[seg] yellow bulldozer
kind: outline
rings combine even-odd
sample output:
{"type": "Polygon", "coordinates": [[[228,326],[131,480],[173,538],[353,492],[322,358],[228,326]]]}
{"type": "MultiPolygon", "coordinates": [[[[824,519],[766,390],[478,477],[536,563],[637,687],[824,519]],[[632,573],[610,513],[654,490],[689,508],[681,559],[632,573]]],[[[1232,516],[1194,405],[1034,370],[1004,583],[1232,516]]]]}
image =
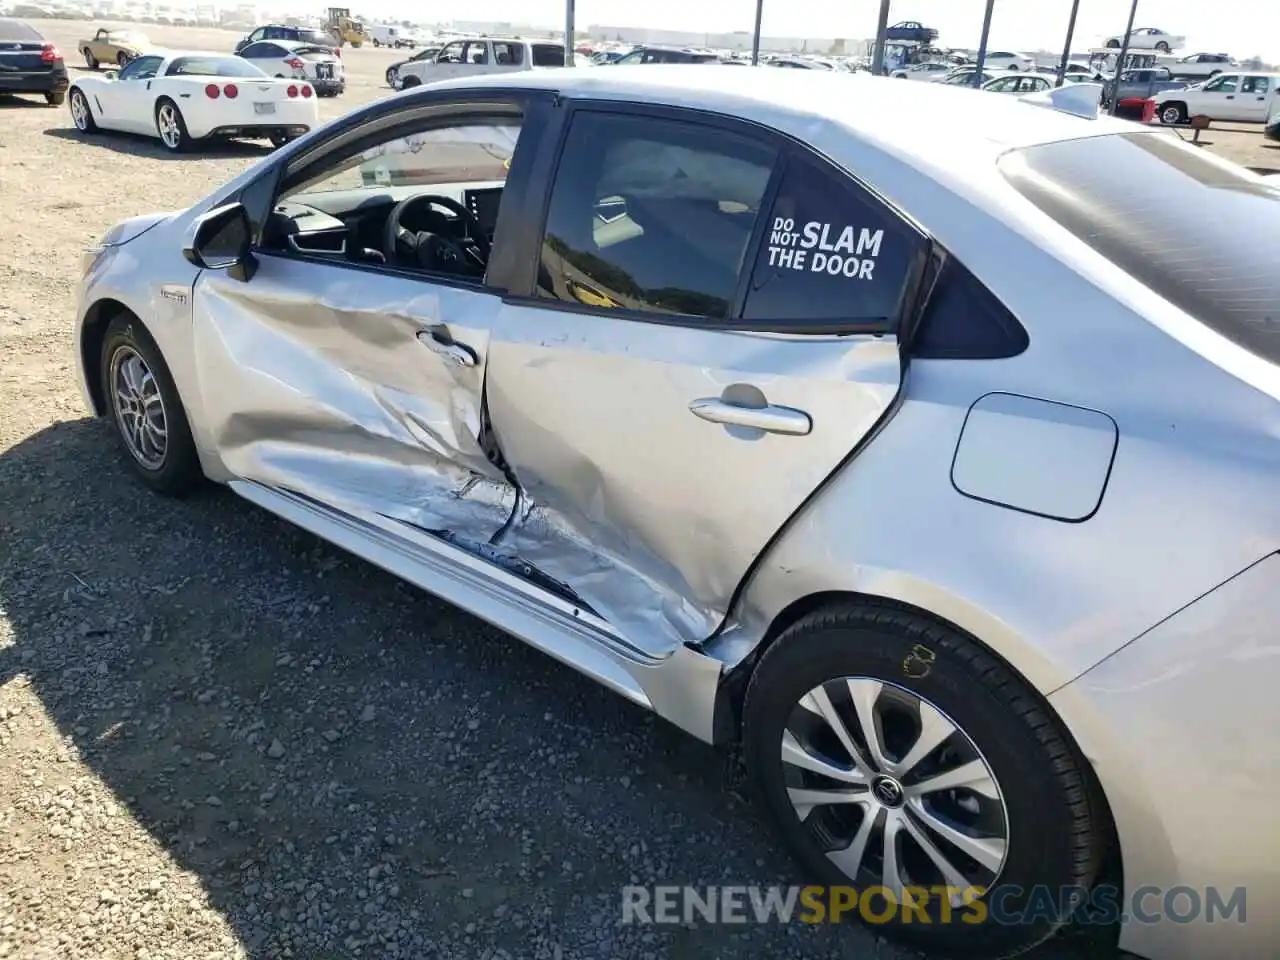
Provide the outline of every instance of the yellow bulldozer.
{"type": "Polygon", "coordinates": [[[364,26],[360,20],[351,18],[349,8],[328,8],[327,30],[339,47],[349,43],[353,48],[362,46],[366,38],[364,26]]]}

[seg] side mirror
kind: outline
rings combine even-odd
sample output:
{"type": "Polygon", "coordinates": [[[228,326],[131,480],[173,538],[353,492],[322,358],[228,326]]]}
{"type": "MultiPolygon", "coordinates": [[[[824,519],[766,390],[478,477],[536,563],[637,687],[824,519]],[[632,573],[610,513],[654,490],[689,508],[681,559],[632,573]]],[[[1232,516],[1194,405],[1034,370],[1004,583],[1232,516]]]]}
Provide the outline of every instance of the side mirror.
{"type": "Polygon", "coordinates": [[[257,264],[251,253],[252,229],[248,214],[243,205],[237,202],[223,205],[203,214],[195,220],[189,235],[191,239],[183,251],[184,257],[193,264],[203,269],[226,270],[230,276],[243,282],[250,280],[256,270],[257,264]]]}

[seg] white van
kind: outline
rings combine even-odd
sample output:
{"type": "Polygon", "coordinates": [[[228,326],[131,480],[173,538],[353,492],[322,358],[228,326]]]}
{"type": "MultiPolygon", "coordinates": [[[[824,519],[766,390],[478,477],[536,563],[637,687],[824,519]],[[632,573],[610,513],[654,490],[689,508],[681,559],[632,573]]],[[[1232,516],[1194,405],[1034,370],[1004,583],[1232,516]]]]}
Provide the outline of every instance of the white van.
{"type": "Polygon", "coordinates": [[[374,47],[384,46],[396,48],[403,47],[413,47],[416,42],[412,36],[400,27],[387,24],[376,24],[369,27],[369,33],[374,47]]]}

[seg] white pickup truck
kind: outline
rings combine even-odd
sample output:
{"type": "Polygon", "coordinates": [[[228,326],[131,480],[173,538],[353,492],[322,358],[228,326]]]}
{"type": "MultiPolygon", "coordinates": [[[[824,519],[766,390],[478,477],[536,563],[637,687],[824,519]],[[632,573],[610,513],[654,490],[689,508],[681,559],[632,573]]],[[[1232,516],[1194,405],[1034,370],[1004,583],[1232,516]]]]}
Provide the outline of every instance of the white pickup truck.
{"type": "Polygon", "coordinates": [[[435,57],[409,61],[400,66],[396,88],[403,89],[448,78],[505,72],[514,72],[546,67],[561,67],[565,65],[564,47],[556,42],[487,37],[454,40],[443,46],[435,57]]]}

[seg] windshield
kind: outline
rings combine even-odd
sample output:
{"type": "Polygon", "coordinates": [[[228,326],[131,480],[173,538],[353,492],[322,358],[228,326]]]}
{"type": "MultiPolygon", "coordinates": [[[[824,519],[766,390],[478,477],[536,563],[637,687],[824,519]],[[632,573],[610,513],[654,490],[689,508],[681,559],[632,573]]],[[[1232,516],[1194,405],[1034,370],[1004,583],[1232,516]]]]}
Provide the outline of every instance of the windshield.
{"type": "Polygon", "coordinates": [[[267,76],[264,72],[249,61],[236,57],[188,56],[176,58],[166,70],[166,76],[200,76],[254,78],[267,76]]]}
{"type": "Polygon", "coordinates": [[[1276,270],[1275,251],[1280,249],[1280,190],[1246,169],[1158,133],[1130,133],[1046,144],[1013,151],[1000,160],[1000,170],[1014,188],[1074,235],[1163,298],[1242,347],[1272,362],[1280,362],[1280,271],[1276,270]]]}
{"type": "Polygon", "coordinates": [[[504,181],[521,127],[517,121],[509,124],[481,123],[458,127],[437,128],[410,134],[365,150],[328,169],[317,179],[300,185],[289,196],[311,195],[373,186],[382,187],[504,181]]]}

